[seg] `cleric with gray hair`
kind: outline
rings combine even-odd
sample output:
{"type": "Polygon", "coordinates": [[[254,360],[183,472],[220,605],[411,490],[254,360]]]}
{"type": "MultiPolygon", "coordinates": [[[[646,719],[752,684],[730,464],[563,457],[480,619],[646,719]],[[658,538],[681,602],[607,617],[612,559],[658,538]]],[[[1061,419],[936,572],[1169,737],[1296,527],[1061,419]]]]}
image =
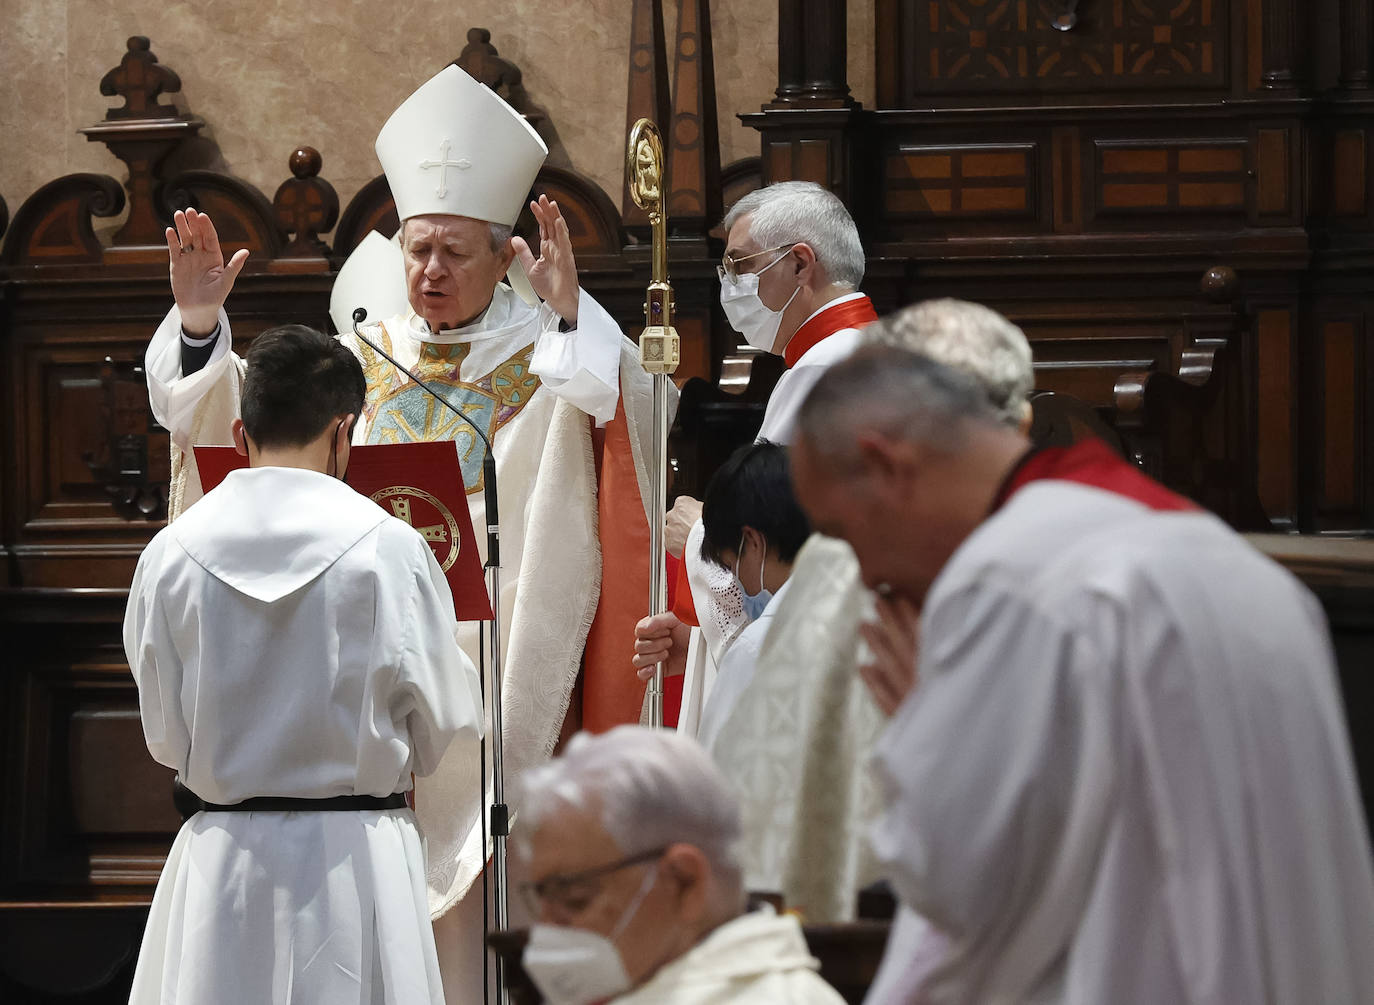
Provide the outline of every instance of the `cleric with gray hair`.
{"type": "Polygon", "coordinates": [[[1031,411],[1029,397],[1034,381],[1031,348],[1022,330],[996,311],[975,303],[946,298],[924,301],[887,316],[863,330],[865,344],[893,346],[921,353],[975,377],[1002,420],[1014,428],[1027,429],[1031,411]]]}
{"type": "Polygon", "coordinates": [[[521,780],[523,826],[516,833],[527,837],[561,807],[594,814],[622,852],[630,854],[683,841],[700,848],[725,882],[727,896],[739,898],[738,842],[740,831],[739,809],[719,769],[697,743],[672,731],[654,731],[624,726],[599,735],[580,733],[572,739],[561,757],[529,770],[521,780]]]}
{"type": "Polygon", "coordinates": [[[522,964],[551,1005],[579,1005],[607,1001],[630,1005],[672,1005],[690,1002],[792,1001],[812,1005],[840,1005],[841,1000],[817,975],[797,921],[765,910],[746,914],[737,847],[740,836],[740,808],[721,773],[696,743],[676,732],[625,725],[599,735],[577,734],[562,755],[522,776],[516,850],[524,859],[531,880],[521,886],[535,920],[522,964]]]}

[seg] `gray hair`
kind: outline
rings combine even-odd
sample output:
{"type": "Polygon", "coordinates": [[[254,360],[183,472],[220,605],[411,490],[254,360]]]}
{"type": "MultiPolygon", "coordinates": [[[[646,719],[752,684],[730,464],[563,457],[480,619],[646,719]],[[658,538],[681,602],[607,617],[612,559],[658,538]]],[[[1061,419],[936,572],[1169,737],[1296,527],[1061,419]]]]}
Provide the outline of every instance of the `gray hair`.
{"type": "Polygon", "coordinates": [[[696,741],[672,731],[655,730],[635,725],[621,725],[597,736],[583,732],[573,737],[560,757],[526,771],[520,780],[521,826],[516,832],[523,851],[528,852],[528,837],[547,814],[561,806],[596,814],[623,854],[631,855],[676,843],[692,844],[704,853],[726,890],[737,893],[742,880],[738,846],[742,829],[739,806],[718,768],[696,741]]]}
{"type": "Polygon", "coordinates": [[[973,376],[981,384],[991,403],[1004,422],[1016,429],[1030,412],[1028,397],[1034,382],[1031,348],[1022,330],[998,313],[982,305],[953,299],[936,299],[910,306],[865,328],[861,339],[867,344],[892,346],[926,354],[939,362],[973,376]]]}
{"type": "Polygon", "coordinates": [[[777,183],[748,193],[735,203],[726,215],[722,225],[727,232],[744,216],[750,216],[749,227],[751,236],[764,250],[802,241],[810,246],[832,282],[856,290],[864,276],[865,258],[856,225],[841,200],[831,192],[813,182],[790,181],[777,183]]]}
{"type": "Polygon", "coordinates": [[[1003,427],[1004,420],[989,400],[978,378],[923,354],[892,346],[870,346],[831,367],[821,376],[800,408],[797,429],[810,448],[842,467],[851,467],[857,461],[856,442],[860,431],[876,432],[893,439],[920,442],[942,452],[953,453],[962,448],[969,425],[1003,427]]]}
{"type": "MultiPolygon", "coordinates": [[[[513,235],[513,226],[488,221],[489,233],[489,242],[490,250],[494,253],[502,252],[513,235]]],[[[400,238],[403,248],[405,241],[405,231],[409,218],[401,222],[400,238]]]]}

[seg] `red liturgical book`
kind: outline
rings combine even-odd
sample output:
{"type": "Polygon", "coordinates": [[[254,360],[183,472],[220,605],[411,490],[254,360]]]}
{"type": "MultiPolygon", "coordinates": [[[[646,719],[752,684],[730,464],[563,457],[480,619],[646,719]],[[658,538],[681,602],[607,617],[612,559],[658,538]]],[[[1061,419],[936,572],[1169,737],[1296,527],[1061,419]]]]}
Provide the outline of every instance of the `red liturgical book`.
{"type": "MultiPolygon", "coordinates": [[[[491,620],[492,614],[454,442],[418,442],[414,443],[353,446],[346,476],[349,485],[416,529],[429,544],[450,585],[458,621],[491,620]]],[[[203,490],[208,493],[233,470],[249,466],[232,446],[195,446],[194,450],[203,490]]]]}

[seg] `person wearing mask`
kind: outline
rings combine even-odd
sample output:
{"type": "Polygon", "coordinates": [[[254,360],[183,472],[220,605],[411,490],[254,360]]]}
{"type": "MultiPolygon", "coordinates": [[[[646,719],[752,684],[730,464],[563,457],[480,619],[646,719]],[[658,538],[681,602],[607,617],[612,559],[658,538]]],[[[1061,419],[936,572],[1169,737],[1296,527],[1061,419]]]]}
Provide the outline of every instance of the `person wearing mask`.
{"type": "Polygon", "coordinates": [[[443,1002],[444,996],[425,889],[425,857],[416,820],[404,797],[414,775],[431,775],[445,753],[477,762],[483,712],[476,669],[458,647],[453,596],[431,549],[418,532],[345,484],[353,425],[364,406],[362,366],[345,346],[318,331],[294,324],[260,334],[247,353],[240,417],[231,434],[248,462],[152,539],[138,561],[124,624],[124,649],[137,686],[144,734],[152,757],[178,772],[184,821],[155,890],[131,992],[134,1005],[258,1002],[443,1002]]]}
{"type": "Polygon", "coordinates": [[[623,725],[601,735],[577,734],[560,757],[523,775],[515,849],[525,860],[530,881],[521,888],[536,921],[523,954],[522,965],[550,1005],[743,1005],[761,1002],[788,1002],[794,1005],[841,1005],[843,998],[820,977],[797,920],[767,908],[747,912],[738,858],[739,808],[720,770],[693,740],[671,731],[623,725]]]}

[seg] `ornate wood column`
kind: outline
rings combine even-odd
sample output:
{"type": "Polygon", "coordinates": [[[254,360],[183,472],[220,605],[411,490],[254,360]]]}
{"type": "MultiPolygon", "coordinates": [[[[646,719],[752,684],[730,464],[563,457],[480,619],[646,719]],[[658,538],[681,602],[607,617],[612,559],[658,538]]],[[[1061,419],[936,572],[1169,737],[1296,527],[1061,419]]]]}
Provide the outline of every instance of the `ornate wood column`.
{"type": "Polygon", "coordinates": [[[862,166],[856,153],[860,143],[859,126],[863,118],[862,108],[852,97],[847,83],[846,10],[845,0],[779,0],[778,84],[773,101],[762,106],[761,112],[742,115],[740,120],[761,132],[762,177],[765,184],[788,180],[812,180],[832,190],[843,199],[857,217],[861,214],[855,200],[864,187],[856,182],[856,173],[862,166]]]}
{"type": "Polygon", "coordinates": [[[668,207],[669,225],[674,235],[701,236],[719,221],[722,213],[721,198],[719,135],[709,0],[679,0],[673,81],[673,116],[665,137],[668,149],[668,207]]]}
{"type": "Polygon", "coordinates": [[[1371,87],[1370,74],[1371,55],[1374,50],[1374,41],[1371,37],[1371,12],[1368,0],[1341,0],[1340,12],[1341,51],[1340,86],[1348,90],[1365,90],[1371,87]]]}
{"type": "MultiPolygon", "coordinates": [[[[662,131],[667,129],[671,112],[662,0],[633,0],[628,90],[625,134],[618,140],[617,147],[623,147],[630,130],[640,117],[651,118],[662,131]]],[[[623,183],[621,210],[625,226],[641,237],[647,238],[649,227],[647,214],[636,205],[630,195],[628,176],[623,183]]]]}
{"type": "Polygon", "coordinates": [[[847,82],[847,14],[845,0],[779,0],[778,85],[772,107],[845,107],[854,104],[847,82]]]}
{"type": "Polygon", "coordinates": [[[1296,67],[1297,55],[1297,24],[1295,13],[1294,0],[1262,0],[1263,8],[1262,35],[1262,85],[1268,89],[1292,89],[1300,83],[1300,74],[1296,67]]]}

